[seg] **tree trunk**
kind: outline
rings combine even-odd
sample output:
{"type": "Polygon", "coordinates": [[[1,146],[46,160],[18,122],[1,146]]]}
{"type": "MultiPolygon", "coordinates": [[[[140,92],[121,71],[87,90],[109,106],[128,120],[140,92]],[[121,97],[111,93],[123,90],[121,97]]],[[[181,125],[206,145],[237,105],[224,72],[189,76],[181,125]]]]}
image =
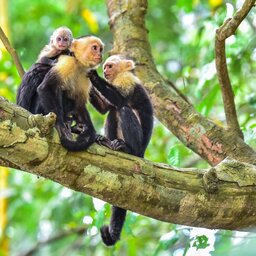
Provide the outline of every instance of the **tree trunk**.
{"type": "Polygon", "coordinates": [[[144,84],[150,94],[154,107],[156,116],[184,145],[188,147],[212,165],[220,163],[224,158],[228,156],[237,160],[255,164],[256,162],[256,153],[234,133],[219,126],[197,113],[194,108],[172,90],[166,83],[156,69],[153,60],[150,46],[147,35],[148,32],[145,26],[145,16],[147,9],[147,0],[107,0],[108,12],[110,20],[110,27],[113,34],[113,39],[114,45],[111,54],[123,54],[135,58],[137,67],[136,72],[144,84]]]}

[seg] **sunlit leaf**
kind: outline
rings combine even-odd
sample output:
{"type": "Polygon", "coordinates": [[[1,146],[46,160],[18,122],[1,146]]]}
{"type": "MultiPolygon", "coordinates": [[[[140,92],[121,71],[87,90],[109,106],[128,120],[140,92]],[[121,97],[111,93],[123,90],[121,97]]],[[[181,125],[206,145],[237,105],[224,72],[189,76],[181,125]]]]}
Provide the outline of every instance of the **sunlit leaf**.
{"type": "Polygon", "coordinates": [[[209,4],[212,9],[214,9],[220,6],[221,4],[222,6],[223,0],[208,0],[209,4]]]}
{"type": "Polygon", "coordinates": [[[82,16],[86,22],[91,32],[96,33],[99,31],[99,28],[97,20],[94,14],[90,10],[86,9],[85,8],[82,12],[82,16]]]}

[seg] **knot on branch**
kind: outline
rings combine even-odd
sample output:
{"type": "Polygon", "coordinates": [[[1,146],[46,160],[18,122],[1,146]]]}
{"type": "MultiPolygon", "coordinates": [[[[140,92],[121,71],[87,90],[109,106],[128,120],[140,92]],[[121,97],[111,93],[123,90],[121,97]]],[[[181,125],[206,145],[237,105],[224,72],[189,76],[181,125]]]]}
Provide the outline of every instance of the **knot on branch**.
{"type": "Polygon", "coordinates": [[[218,191],[218,179],[217,174],[215,168],[211,168],[210,170],[206,172],[203,176],[203,184],[206,192],[209,193],[214,193],[218,191]]]}
{"type": "Polygon", "coordinates": [[[56,120],[56,114],[52,112],[48,113],[50,114],[44,116],[44,115],[41,114],[31,115],[28,117],[28,123],[30,127],[31,128],[36,127],[40,130],[40,134],[44,136],[49,134],[52,130],[55,124],[56,120]]]}
{"type": "Polygon", "coordinates": [[[216,39],[220,40],[218,41],[223,41],[233,34],[234,34],[235,30],[232,26],[232,18],[228,18],[228,19],[224,21],[224,22],[216,31],[216,39]]]}

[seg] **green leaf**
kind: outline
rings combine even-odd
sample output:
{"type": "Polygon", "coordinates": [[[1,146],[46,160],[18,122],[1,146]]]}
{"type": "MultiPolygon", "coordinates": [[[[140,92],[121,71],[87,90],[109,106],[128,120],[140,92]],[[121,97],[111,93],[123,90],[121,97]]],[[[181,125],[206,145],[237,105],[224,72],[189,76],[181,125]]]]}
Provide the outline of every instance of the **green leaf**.
{"type": "Polygon", "coordinates": [[[169,150],[168,157],[168,162],[170,165],[179,166],[180,164],[181,156],[179,148],[179,145],[175,145],[169,150]]]}
{"type": "Polygon", "coordinates": [[[202,236],[196,236],[195,240],[192,246],[192,247],[196,247],[197,251],[199,249],[204,249],[208,247],[209,246],[208,241],[208,237],[204,235],[200,235],[202,236]]]}

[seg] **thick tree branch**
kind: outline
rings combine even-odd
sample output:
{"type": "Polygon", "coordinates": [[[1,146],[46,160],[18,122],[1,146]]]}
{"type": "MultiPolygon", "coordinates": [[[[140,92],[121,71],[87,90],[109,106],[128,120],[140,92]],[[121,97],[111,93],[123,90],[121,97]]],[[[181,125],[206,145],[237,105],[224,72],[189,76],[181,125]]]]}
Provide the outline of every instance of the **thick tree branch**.
{"type": "Polygon", "coordinates": [[[218,126],[197,113],[194,108],[173,92],[161,76],[157,71],[151,54],[151,50],[147,35],[148,32],[145,26],[145,16],[147,8],[147,0],[106,0],[107,4],[110,21],[110,26],[114,39],[114,43],[112,53],[117,53],[126,54],[137,60],[137,67],[136,72],[145,85],[150,94],[155,110],[155,114],[160,121],[176,136],[187,146],[211,164],[215,165],[222,161],[225,157],[230,156],[236,160],[239,156],[243,151],[244,160],[252,163],[251,160],[255,159],[255,152],[239,138],[233,133],[218,126]]]}
{"type": "Polygon", "coordinates": [[[12,47],[7,37],[1,27],[0,28],[0,38],[3,43],[5,47],[12,57],[15,65],[21,78],[22,78],[25,72],[20,61],[18,57],[15,49],[13,48],[12,47]]]}
{"type": "MultiPolygon", "coordinates": [[[[33,127],[29,121],[31,117],[30,113],[0,98],[0,156],[1,164],[15,167],[30,173],[50,179],[74,190],[82,192],[106,201],[110,203],[156,219],[173,223],[211,228],[232,229],[245,229],[254,227],[256,220],[256,194],[255,189],[256,167],[253,165],[227,159],[215,167],[208,170],[192,169],[179,169],[163,164],[154,163],[137,157],[114,151],[93,144],[87,152],[69,152],[60,145],[57,133],[54,129],[45,138],[39,127],[33,127]],[[129,194],[129,200],[126,199],[129,194]]],[[[45,119],[51,122],[51,117],[45,119]]]]}
{"type": "Polygon", "coordinates": [[[229,76],[228,71],[226,60],[225,41],[229,36],[233,35],[240,24],[247,15],[255,3],[255,0],[248,0],[244,2],[244,3],[241,9],[235,14],[233,18],[226,20],[220,28],[216,30],[215,46],[215,50],[216,66],[217,74],[221,88],[226,119],[227,124],[228,128],[235,134],[243,138],[243,135],[238,122],[236,110],[235,106],[234,95],[231,84],[229,76]]]}

